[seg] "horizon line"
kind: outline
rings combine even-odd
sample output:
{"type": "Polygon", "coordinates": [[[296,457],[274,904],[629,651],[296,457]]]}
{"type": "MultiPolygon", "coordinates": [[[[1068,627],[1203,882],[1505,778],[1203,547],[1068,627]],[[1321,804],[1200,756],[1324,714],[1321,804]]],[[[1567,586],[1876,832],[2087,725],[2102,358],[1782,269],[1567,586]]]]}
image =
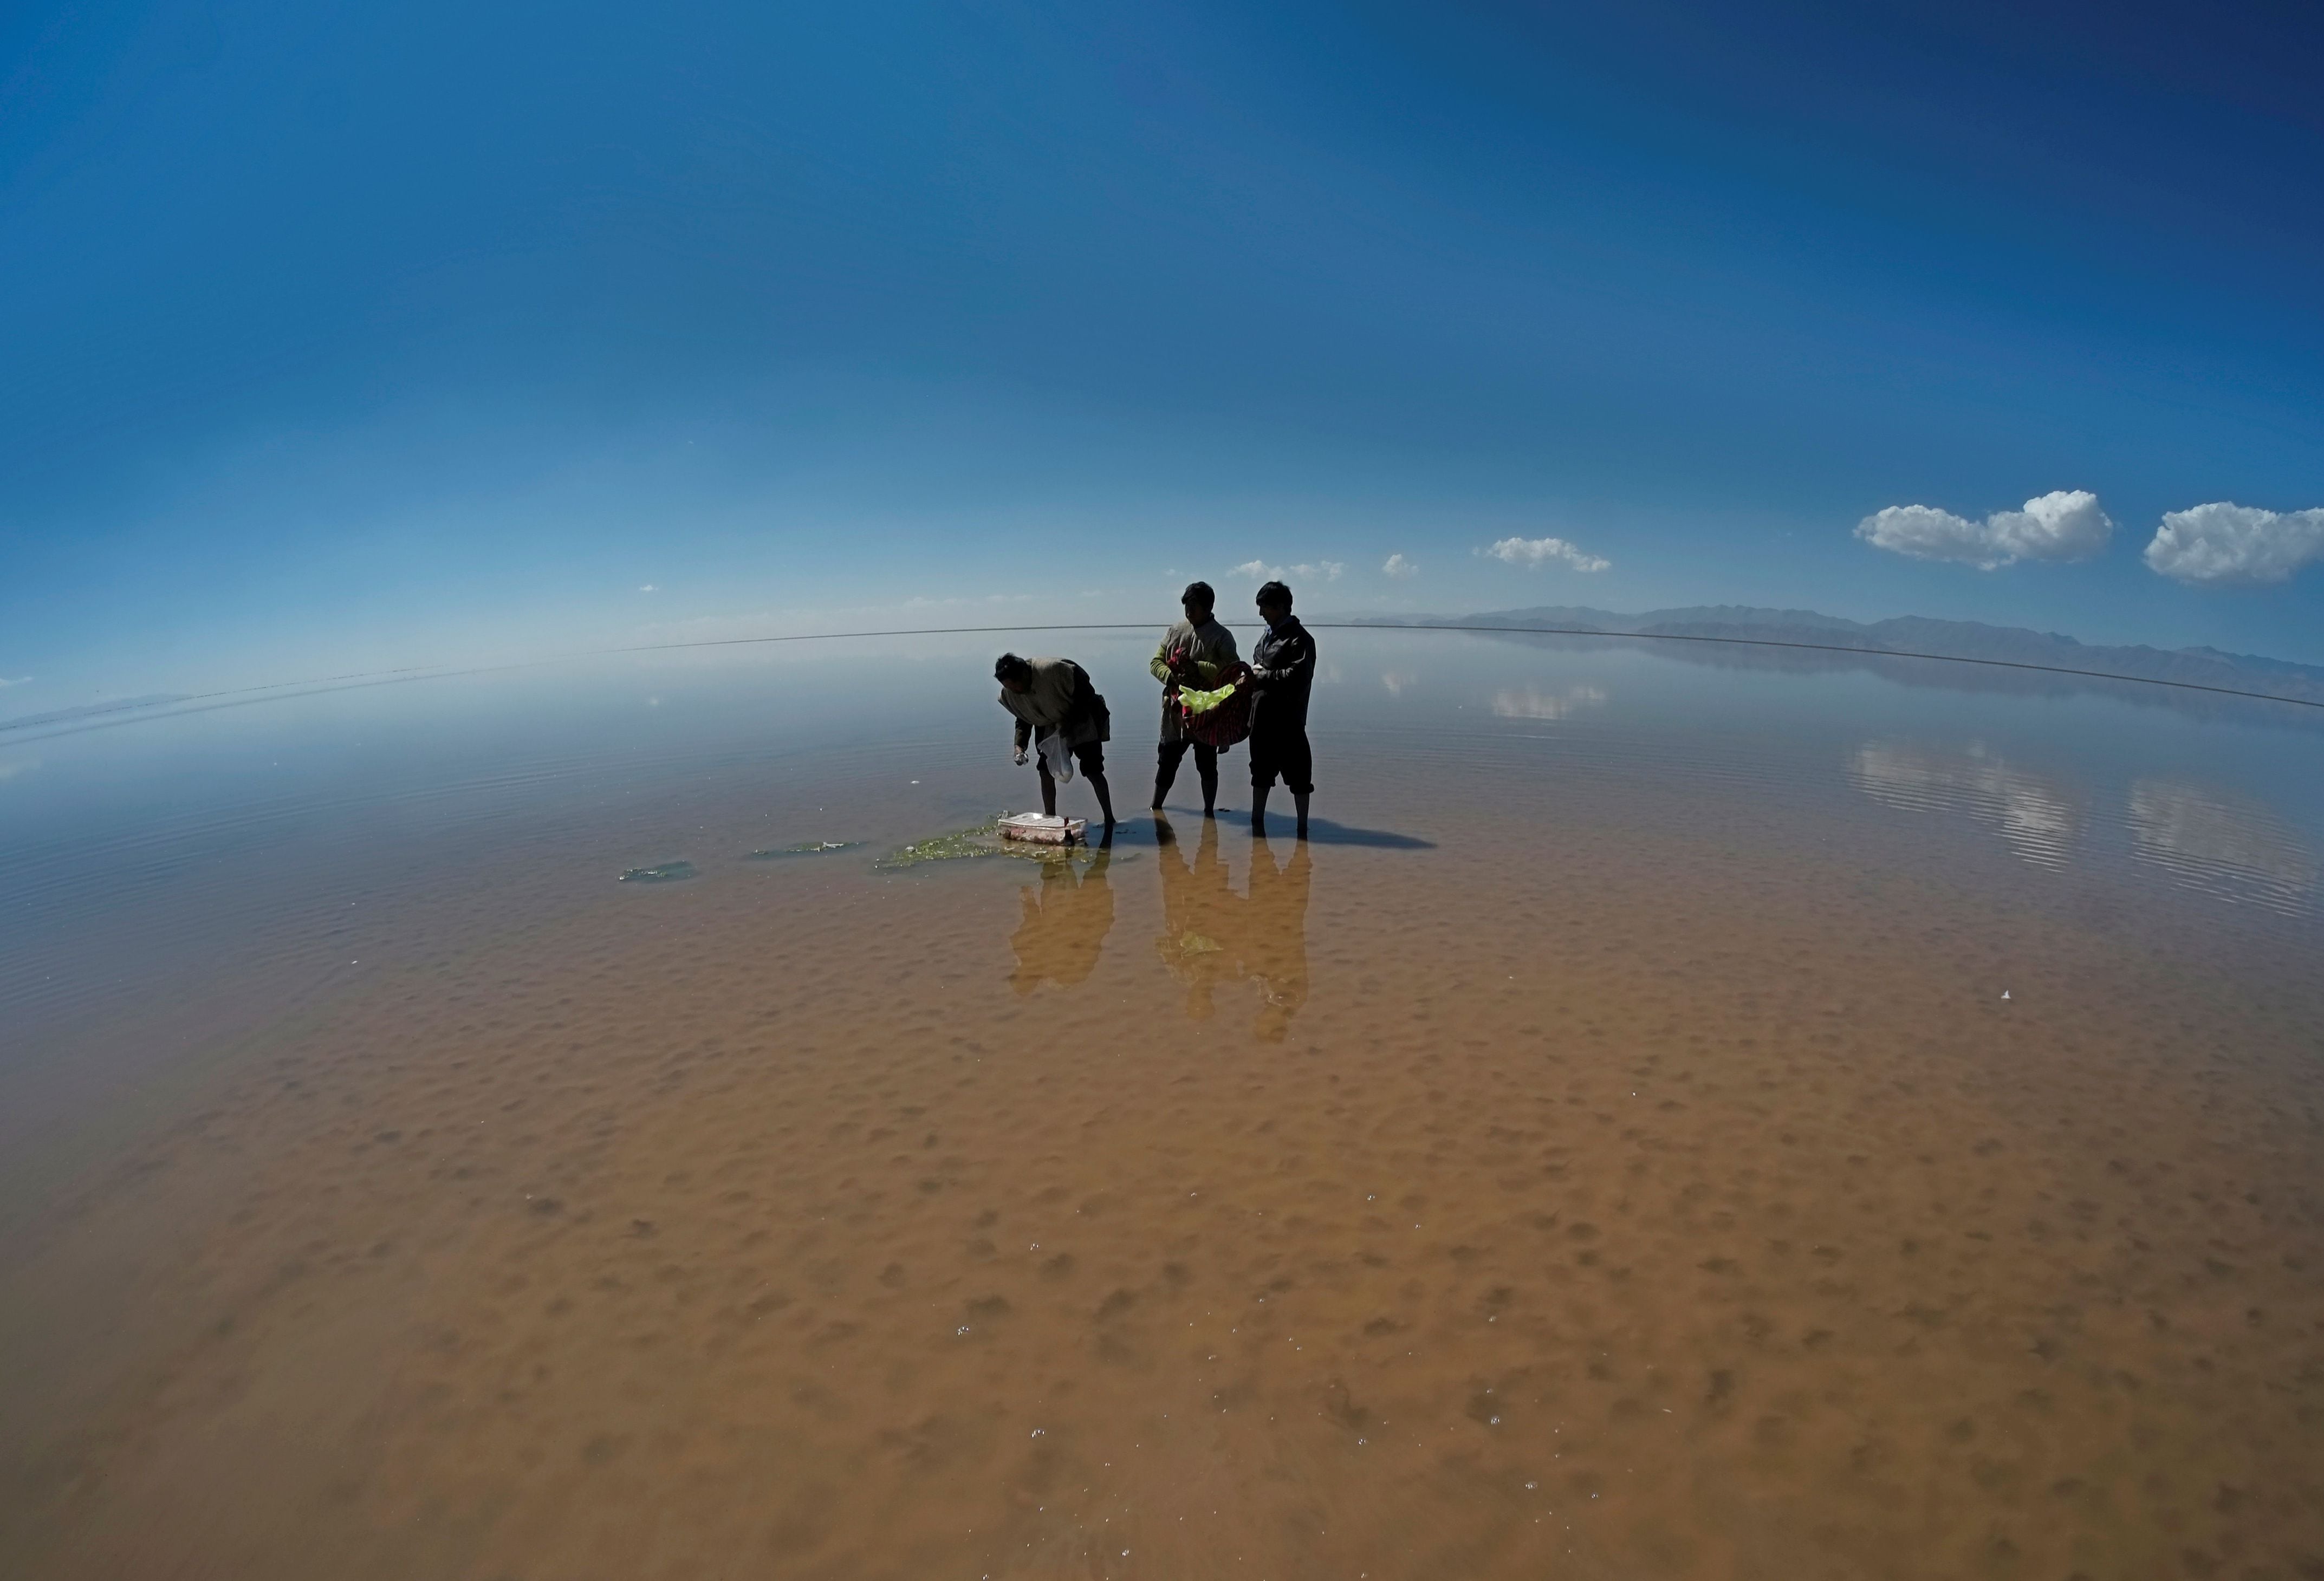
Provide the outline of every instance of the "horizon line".
{"type": "MultiPolygon", "coordinates": [[[[1023,631],[1134,630],[1152,629],[1152,621],[1048,623],[783,634],[591,648],[506,663],[452,667],[405,666],[178,695],[165,704],[130,703],[75,712],[70,719],[34,715],[20,721],[0,720],[0,734],[52,724],[60,728],[19,738],[27,741],[274,700],[261,694],[321,694],[331,691],[504,672],[591,657],[722,647],[942,635],[983,635],[1023,631]]],[[[2324,711],[2324,702],[2205,684],[2025,661],[1779,639],[1665,632],[1622,632],[1584,628],[1354,620],[1313,621],[1316,629],[1375,631],[1416,630],[1487,634],[1558,635],[1596,639],[1698,643],[1838,653],[1860,657],[1904,658],[2059,675],[2208,694],[2324,711]]]]}

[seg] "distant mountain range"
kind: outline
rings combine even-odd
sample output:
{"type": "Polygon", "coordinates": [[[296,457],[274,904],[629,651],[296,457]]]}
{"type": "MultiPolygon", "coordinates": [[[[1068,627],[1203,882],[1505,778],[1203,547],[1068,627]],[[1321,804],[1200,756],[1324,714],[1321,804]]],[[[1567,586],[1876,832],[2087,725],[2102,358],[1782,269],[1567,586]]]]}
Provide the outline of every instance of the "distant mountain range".
{"type": "Polygon", "coordinates": [[[2324,668],[2209,648],[2160,649],[2149,646],[2090,646],[2065,635],[1973,622],[1905,616],[1867,624],[1810,611],[1715,605],[1650,611],[1634,616],[1580,606],[1551,606],[1454,616],[1361,614],[1340,618],[1348,624],[1554,631],[1687,639],[1706,643],[1795,644],[1803,649],[1895,657],[1932,657],[2196,686],[2324,704],[2324,668]]]}

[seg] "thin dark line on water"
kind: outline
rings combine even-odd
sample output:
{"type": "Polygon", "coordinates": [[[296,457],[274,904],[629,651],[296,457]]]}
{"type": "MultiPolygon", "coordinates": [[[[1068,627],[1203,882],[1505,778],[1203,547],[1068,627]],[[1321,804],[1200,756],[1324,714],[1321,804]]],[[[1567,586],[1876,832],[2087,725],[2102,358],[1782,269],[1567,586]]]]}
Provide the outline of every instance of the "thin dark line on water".
{"type": "MultiPolygon", "coordinates": [[[[704,639],[579,650],[537,659],[446,669],[411,666],[186,694],[147,711],[133,703],[82,714],[73,719],[0,722],[0,733],[48,728],[36,740],[237,705],[219,699],[254,703],[271,700],[259,694],[318,694],[323,692],[429,679],[453,678],[548,666],[579,658],[724,647],[937,635],[982,635],[1023,632],[1151,630],[1153,621],[999,625],[976,627],[903,629],[704,639]],[[207,703],[208,708],[177,706],[207,703]]],[[[1416,623],[1320,622],[1309,623],[1321,630],[1566,636],[1740,646],[1836,653],[1864,658],[1906,658],[2108,680],[2324,710],[2324,702],[2218,685],[2031,662],[1791,640],[1659,632],[1617,632],[1591,629],[1416,623]]]]}
{"type": "Polygon", "coordinates": [[[107,710],[67,720],[44,720],[31,724],[0,723],[0,733],[14,731],[38,731],[17,739],[34,741],[220,710],[346,691],[500,672],[561,662],[556,658],[445,670],[399,670],[370,673],[368,676],[353,676],[278,684],[181,696],[169,705],[153,705],[152,710],[107,710]]]}

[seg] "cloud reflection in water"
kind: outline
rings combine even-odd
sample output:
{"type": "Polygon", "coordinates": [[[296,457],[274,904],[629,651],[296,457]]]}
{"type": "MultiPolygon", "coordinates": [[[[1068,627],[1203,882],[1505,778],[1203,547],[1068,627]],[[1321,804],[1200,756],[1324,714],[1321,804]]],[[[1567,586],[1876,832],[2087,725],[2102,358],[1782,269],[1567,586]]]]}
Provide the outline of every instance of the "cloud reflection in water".
{"type": "Polygon", "coordinates": [[[2132,786],[2128,805],[2128,825],[2135,856],[2165,869],[2181,883],[2232,902],[2256,904],[2289,915],[2303,915],[2311,909],[2319,875],[2317,857],[2298,832],[2263,804],[2170,780],[2141,779],[2132,786]]]}
{"type": "Polygon", "coordinates": [[[2052,781],[2011,766],[1977,746],[1965,752],[1946,752],[1894,741],[1867,741],[1850,756],[1848,776],[1860,791],[1888,805],[1909,811],[1963,813],[1995,829],[2021,859],[2053,869],[2067,865],[2084,821],[2074,798],[2052,781]]]}
{"type": "Polygon", "coordinates": [[[1554,692],[1545,692],[1530,685],[1520,688],[1505,688],[1495,694],[1491,711],[1499,717],[1552,721],[1566,719],[1580,710],[1604,706],[1608,700],[1607,693],[1594,685],[1580,683],[1554,692]]]}

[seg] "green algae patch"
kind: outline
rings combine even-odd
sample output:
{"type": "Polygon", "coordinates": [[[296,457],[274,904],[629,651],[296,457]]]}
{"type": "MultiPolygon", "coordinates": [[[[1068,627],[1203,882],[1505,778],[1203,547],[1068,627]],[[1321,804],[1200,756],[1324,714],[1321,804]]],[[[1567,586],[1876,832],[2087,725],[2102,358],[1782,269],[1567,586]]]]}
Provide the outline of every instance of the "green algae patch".
{"type": "Polygon", "coordinates": [[[998,836],[998,818],[978,826],[932,836],[898,848],[879,859],[873,866],[880,870],[896,870],[934,863],[973,859],[1005,854],[1004,846],[998,836]]]}
{"type": "Polygon", "coordinates": [[[755,850],[746,853],[742,859],[755,861],[770,861],[813,856],[861,848],[868,842],[862,841],[822,841],[803,843],[788,847],[755,850]]]}
{"type": "Polygon", "coordinates": [[[873,862],[875,871],[894,871],[934,864],[1000,857],[1042,862],[1058,862],[1086,867],[1102,858],[1116,861],[1129,860],[1130,857],[1114,855],[1108,848],[1083,843],[1061,846],[1003,840],[999,833],[999,816],[982,824],[933,836],[895,849],[873,862]]]}
{"type": "Polygon", "coordinates": [[[696,876],[696,869],[690,861],[676,860],[653,866],[632,869],[622,873],[617,881],[627,883],[662,883],[689,879],[696,876]]]}

